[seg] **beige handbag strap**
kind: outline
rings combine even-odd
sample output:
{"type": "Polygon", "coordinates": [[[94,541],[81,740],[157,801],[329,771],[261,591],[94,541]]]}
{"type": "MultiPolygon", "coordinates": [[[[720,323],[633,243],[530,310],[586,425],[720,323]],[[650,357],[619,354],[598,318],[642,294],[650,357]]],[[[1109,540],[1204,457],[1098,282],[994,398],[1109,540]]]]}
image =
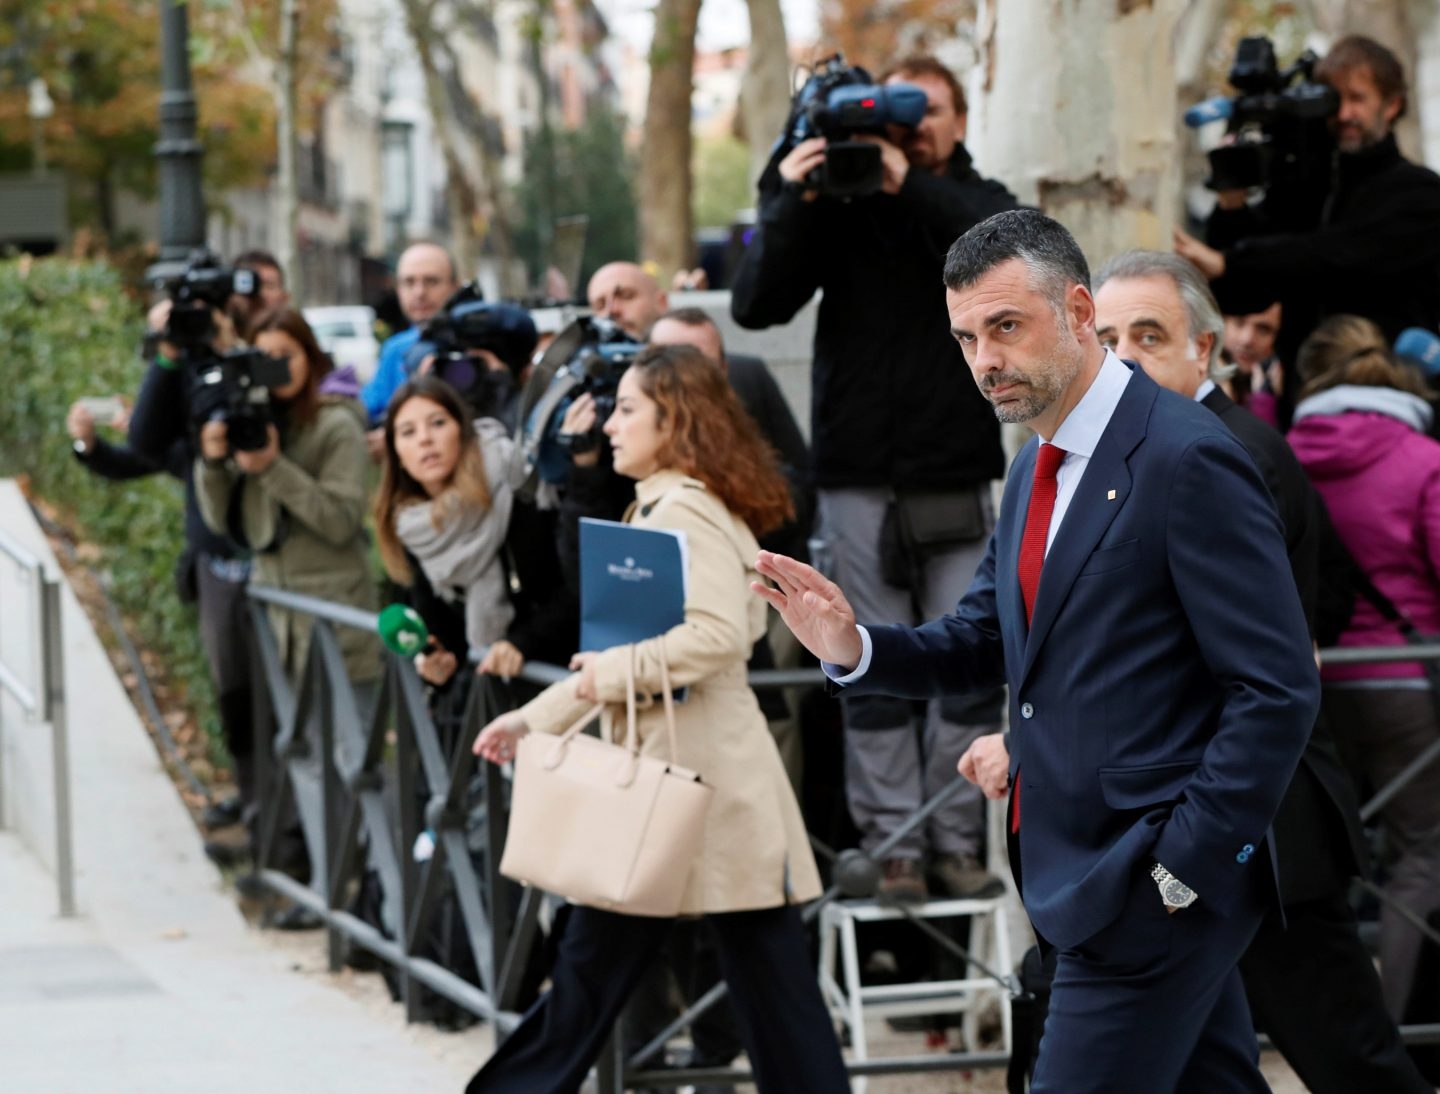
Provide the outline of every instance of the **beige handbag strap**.
{"type": "MultiPolygon", "coordinates": [[[[632,644],[626,662],[626,731],[623,747],[632,760],[624,777],[618,781],[621,786],[629,786],[638,770],[639,754],[636,673],[635,669],[636,649],[632,644]]],[[[673,694],[664,640],[661,636],[657,639],[666,736],[672,764],[678,762],[678,754],[673,694]]],[[[563,762],[569,743],[589,724],[604,713],[605,704],[600,703],[591,707],[557,738],[556,745],[542,765],[547,770],[554,770],[563,762]]]]}
{"type": "Polygon", "coordinates": [[[659,648],[660,674],[666,730],[670,754],[670,760],[672,764],[678,763],[678,754],[673,693],[668,665],[668,657],[663,635],[657,639],[659,648]]]}

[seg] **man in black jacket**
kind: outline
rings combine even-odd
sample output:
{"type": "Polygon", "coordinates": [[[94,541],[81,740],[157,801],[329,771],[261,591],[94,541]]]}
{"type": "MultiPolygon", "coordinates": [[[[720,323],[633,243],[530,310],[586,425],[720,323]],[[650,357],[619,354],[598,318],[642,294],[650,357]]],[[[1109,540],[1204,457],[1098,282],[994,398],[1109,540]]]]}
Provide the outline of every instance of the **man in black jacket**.
{"type": "MultiPolygon", "coordinates": [[[[807,179],[824,158],[824,138],[802,141],[761,178],[758,225],[740,263],[732,294],[732,314],[743,327],[758,329],[789,321],[818,289],[823,290],[814,336],[812,448],[821,524],[832,545],[836,578],[865,618],[914,624],[950,610],[969,585],[993,522],[989,483],[1005,471],[998,422],[970,376],[949,328],[942,278],[943,260],[951,243],[974,224],[1017,203],[1003,185],[979,176],[963,143],[967,107],[958,80],[932,57],[914,57],[897,64],[882,81],[917,84],[927,94],[927,115],[916,128],[867,138],[880,146],[884,173],[881,193],[846,203],[807,189],[807,179]]],[[[1000,692],[928,703],[922,740],[917,740],[910,703],[876,696],[842,699],[847,748],[847,796],[865,848],[873,848],[953,778],[953,764],[975,735],[1000,723],[1000,692]]],[[[1000,891],[1000,881],[984,869],[983,815],[977,793],[954,802],[891,853],[881,890],[893,899],[920,900],[928,894],[922,863],[928,850],[934,877],[954,896],[980,896],[1000,891]]]]}
{"type": "Polygon", "coordinates": [[[1281,423],[1288,424],[1288,406],[1293,404],[1295,350],[1319,321],[1334,314],[1356,314],[1377,322],[1391,342],[1406,327],[1440,328],[1440,176],[1400,155],[1392,130],[1406,107],[1405,77],[1397,58],[1387,49],[1367,37],[1349,36],[1338,41],[1316,69],[1316,78],[1337,90],[1341,107],[1330,123],[1336,142],[1333,177],[1316,224],[1300,231],[1287,224],[1296,204],[1291,196],[1269,195],[1258,205],[1248,205],[1246,191],[1222,191],[1207,227],[1207,245],[1177,231],[1175,248],[1205,275],[1226,314],[1261,312],[1278,299],[1285,315],[1278,350],[1290,381],[1282,392],[1281,423]]]}
{"type": "MultiPolygon", "coordinates": [[[[208,529],[199,515],[192,474],[195,452],[189,433],[180,431],[145,454],[127,445],[112,444],[97,434],[95,421],[82,402],[71,406],[66,425],[76,457],[89,472],[114,481],[127,481],[165,470],[185,485],[184,547],[176,574],[181,598],[196,605],[202,641],[216,696],[218,713],[227,749],[234,760],[238,795],[206,807],[201,822],[212,829],[240,822],[246,806],[256,799],[250,668],[247,641],[249,626],[245,595],[250,566],[232,542],[208,529]]],[[[228,844],[207,845],[207,852],[224,857],[228,844]]],[[[114,424],[123,427],[123,415],[114,424]]]]}

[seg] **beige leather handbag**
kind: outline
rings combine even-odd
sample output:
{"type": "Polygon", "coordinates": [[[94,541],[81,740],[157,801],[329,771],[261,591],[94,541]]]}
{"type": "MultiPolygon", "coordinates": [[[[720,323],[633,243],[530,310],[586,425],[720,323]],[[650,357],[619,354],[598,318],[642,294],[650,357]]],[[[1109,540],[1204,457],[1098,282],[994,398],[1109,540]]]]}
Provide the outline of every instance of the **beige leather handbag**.
{"type": "Polygon", "coordinates": [[[530,733],[518,742],[508,834],[500,868],[503,875],[588,906],[639,916],[668,917],[676,916],[702,839],[706,813],[714,792],[694,772],[677,766],[674,707],[663,644],[660,651],[661,682],[671,763],[639,754],[633,648],[627,666],[626,736],[623,746],[580,733],[604,708],[598,704],[559,737],[530,733]]]}

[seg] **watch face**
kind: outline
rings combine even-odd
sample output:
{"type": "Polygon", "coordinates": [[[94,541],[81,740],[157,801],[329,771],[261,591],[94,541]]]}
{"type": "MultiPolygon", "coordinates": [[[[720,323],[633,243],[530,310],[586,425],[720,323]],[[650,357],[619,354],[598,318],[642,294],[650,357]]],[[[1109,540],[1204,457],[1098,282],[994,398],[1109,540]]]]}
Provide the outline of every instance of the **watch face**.
{"type": "Polygon", "coordinates": [[[1195,896],[1194,891],[1177,879],[1172,879],[1165,884],[1162,895],[1165,904],[1172,907],[1183,907],[1192,901],[1195,896]]]}

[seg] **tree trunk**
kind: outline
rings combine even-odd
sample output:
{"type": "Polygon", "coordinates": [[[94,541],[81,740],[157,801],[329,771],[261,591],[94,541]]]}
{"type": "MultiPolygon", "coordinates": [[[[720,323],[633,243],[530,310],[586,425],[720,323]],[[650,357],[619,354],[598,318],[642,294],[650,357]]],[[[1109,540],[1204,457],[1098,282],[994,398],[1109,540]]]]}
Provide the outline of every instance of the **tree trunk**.
{"type": "Polygon", "coordinates": [[[1182,4],[1175,0],[987,0],[979,8],[976,39],[980,55],[979,90],[970,107],[968,142],[982,171],[1007,183],[1023,201],[1037,204],[1073,232],[1094,267],[1122,249],[1139,246],[1168,250],[1179,206],[1179,163],[1176,128],[1176,92],[1172,45],[1182,4]]]}
{"type": "Polygon", "coordinates": [[[424,83],[426,97],[446,170],[446,198],[451,230],[450,249],[462,282],[475,278],[478,267],[479,243],[475,229],[478,218],[479,200],[468,180],[458,135],[448,103],[443,77],[438,67],[434,49],[435,31],[433,24],[434,4],[418,0],[402,0],[407,29],[414,44],[424,83]]]}
{"type": "Polygon", "coordinates": [[[640,171],[640,213],[642,257],[656,264],[662,285],[667,285],[675,272],[690,266],[692,253],[692,147],[691,112],[694,50],[700,0],[659,0],[656,10],[654,39],[650,51],[650,80],[644,125],[640,171]]]}
{"type": "Polygon", "coordinates": [[[279,54],[276,68],[277,148],[276,213],[278,230],[275,236],[275,256],[283,272],[291,298],[298,306],[304,299],[303,271],[298,256],[299,196],[297,119],[298,109],[298,47],[300,24],[299,0],[281,0],[279,54]]]}
{"type": "Polygon", "coordinates": [[[788,41],[779,0],[748,0],[750,35],[746,66],[740,90],[740,118],[750,153],[750,182],[755,185],[787,118],[791,93],[791,69],[788,51],[788,41]]]}

